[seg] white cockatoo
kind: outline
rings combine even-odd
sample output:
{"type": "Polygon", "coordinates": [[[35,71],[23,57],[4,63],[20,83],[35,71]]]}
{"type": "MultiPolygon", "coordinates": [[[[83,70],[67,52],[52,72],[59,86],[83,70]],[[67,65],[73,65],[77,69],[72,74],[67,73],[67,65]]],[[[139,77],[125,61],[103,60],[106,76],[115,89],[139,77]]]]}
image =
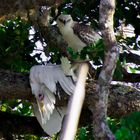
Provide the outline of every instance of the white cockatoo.
{"type": "Polygon", "coordinates": [[[37,105],[33,104],[35,111],[34,111],[37,118],[40,124],[44,130],[47,134],[52,135],[57,132],[60,131],[63,118],[66,112],[66,108],[62,107],[63,108],[57,108],[57,111],[55,107],[56,100],[55,95],[57,92],[57,83],[59,83],[62,88],[66,93],[70,95],[74,92],[75,86],[75,85],[71,77],[69,76],[67,77],[64,73],[60,65],[48,64],[46,65],[37,65],[32,67],[30,71],[30,77],[29,75],[30,81],[30,83],[32,92],[35,96],[37,101],[37,105]]]}

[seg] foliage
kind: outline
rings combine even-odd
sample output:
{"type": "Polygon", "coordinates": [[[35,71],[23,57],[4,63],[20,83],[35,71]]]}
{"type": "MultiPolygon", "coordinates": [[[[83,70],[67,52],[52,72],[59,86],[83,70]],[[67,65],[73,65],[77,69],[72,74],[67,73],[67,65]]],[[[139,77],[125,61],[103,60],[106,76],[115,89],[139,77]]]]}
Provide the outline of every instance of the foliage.
{"type": "MultiPolygon", "coordinates": [[[[31,54],[35,47],[35,43],[38,39],[39,32],[36,32],[33,39],[29,40],[29,35],[30,37],[29,31],[32,25],[22,20],[18,16],[18,18],[11,20],[12,19],[7,20],[0,24],[0,52],[1,68],[13,70],[21,72],[27,72],[31,66],[37,63],[34,57],[40,58],[40,54],[34,55],[36,56],[31,57],[30,53],[31,54]]],[[[136,0],[117,0],[116,3],[117,3],[115,16],[114,21],[114,29],[116,33],[117,41],[119,42],[119,46],[123,51],[127,51],[127,48],[135,50],[139,50],[140,41],[137,41],[137,39],[140,34],[140,25],[139,27],[140,20],[139,15],[140,17],[140,0],[134,1],[136,0]],[[134,28],[135,36],[131,37],[124,38],[121,33],[121,35],[117,33],[121,24],[122,22],[126,25],[131,24],[134,28]]],[[[63,4],[58,7],[58,13],[64,13],[71,14],[74,20],[82,22],[87,23],[91,22],[91,26],[95,29],[98,28],[99,10],[99,0],[92,0],[94,1],[86,0],[64,0],[63,4]]],[[[135,112],[130,115],[119,120],[115,119],[108,118],[108,122],[112,131],[115,135],[117,140],[138,140],[140,136],[140,112],[135,112]]],[[[33,114],[30,103],[26,101],[16,100],[11,101],[3,100],[0,105],[0,110],[18,114],[25,115],[29,116],[33,114]]],[[[95,65],[102,65],[104,54],[104,47],[101,40],[94,45],[88,46],[81,51],[80,58],[93,60],[95,65]]],[[[75,140],[93,140],[91,126],[87,126],[85,127],[81,127],[78,131],[75,140]]],[[[126,58],[118,60],[117,67],[115,71],[114,78],[118,80],[123,80],[123,66],[126,58]]],[[[53,63],[60,63],[59,59],[61,55],[58,50],[55,49],[51,51],[56,53],[51,58],[53,63]]],[[[75,52],[70,48],[68,50],[71,56],[74,60],[79,57],[79,53],[75,52]]],[[[25,140],[32,139],[37,140],[41,140],[44,138],[39,138],[35,136],[29,135],[24,136],[25,140]]],[[[136,73],[136,70],[140,70],[138,66],[133,67],[135,68],[130,68],[132,73],[136,73]]],[[[55,140],[55,136],[51,139],[55,140]]]]}
{"type": "Polygon", "coordinates": [[[20,18],[17,18],[13,20],[7,20],[3,22],[0,26],[0,39],[1,37],[0,44],[0,52],[1,68],[7,69],[11,69],[17,71],[23,72],[24,71],[28,71],[31,66],[36,63],[34,57],[31,57],[30,54],[33,51],[35,44],[29,40],[29,32],[31,25],[23,21],[22,22],[20,18]]]}
{"type": "MultiPolygon", "coordinates": [[[[140,112],[134,112],[130,114],[129,115],[124,117],[120,119],[112,118],[108,117],[107,120],[108,123],[110,128],[114,134],[116,138],[116,140],[139,140],[140,136],[140,112]]],[[[92,126],[88,125],[89,126],[85,126],[78,129],[77,134],[75,138],[75,140],[94,140],[92,133],[92,126]]],[[[50,139],[53,140],[54,140],[54,139],[50,139]]],[[[54,138],[56,139],[58,138],[54,138]]]]}
{"type": "Polygon", "coordinates": [[[76,1],[78,0],[64,0],[64,2],[59,8],[59,13],[61,12],[69,14],[71,14],[74,20],[79,21],[81,21],[85,23],[91,22],[91,25],[94,27],[98,27],[99,9],[99,1],[97,0],[92,1],[86,0],[82,1],[80,0],[76,1]]]}
{"type": "MultiPolygon", "coordinates": [[[[23,136],[24,140],[50,140],[48,138],[40,137],[33,135],[27,134],[29,135],[25,135],[24,138],[23,136]]],[[[53,139],[52,138],[52,140],[53,140],[53,139]]]]}
{"type": "Polygon", "coordinates": [[[134,29],[135,28],[134,32],[135,30],[136,38],[140,33],[140,29],[139,25],[140,19],[138,15],[140,15],[140,1],[138,0],[139,1],[131,0],[132,1],[126,0],[119,0],[117,1],[116,12],[116,22],[114,22],[119,24],[118,21],[117,17],[119,17],[120,20],[124,20],[125,18],[125,23],[126,25],[129,24],[133,25],[134,29]]]}
{"type": "Polygon", "coordinates": [[[92,127],[90,126],[84,126],[86,127],[82,127],[78,129],[77,134],[75,138],[75,140],[93,140],[92,129],[91,131],[92,127]]]}
{"type": "Polygon", "coordinates": [[[119,120],[115,119],[110,119],[109,117],[108,121],[111,129],[115,135],[117,140],[138,140],[140,137],[140,112],[134,112],[129,115],[119,120]]]}
{"type": "MultiPolygon", "coordinates": [[[[139,140],[140,136],[140,112],[134,112],[130,114],[129,115],[124,117],[120,119],[113,119],[108,117],[108,119],[107,120],[110,127],[113,133],[115,134],[116,140],[139,140]]],[[[93,140],[93,136],[91,135],[92,127],[86,126],[87,127],[82,127],[78,130],[77,135],[75,139],[76,140],[93,140]]]]}
{"type": "Polygon", "coordinates": [[[123,75],[122,71],[123,71],[122,65],[120,60],[118,60],[116,66],[116,67],[113,78],[118,80],[122,80],[123,79],[123,75]]]}
{"type": "Polygon", "coordinates": [[[1,101],[0,110],[0,111],[12,113],[20,115],[29,116],[33,115],[32,106],[31,108],[31,103],[30,103],[27,101],[22,101],[18,99],[16,100],[9,100],[11,101],[3,100],[1,101]]]}
{"type": "MultiPolygon", "coordinates": [[[[139,24],[140,20],[139,15],[140,15],[140,11],[139,9],[140,1],[130,0],[132,1],[126,0],[117,0],[116,3],[116,8],[114,20],[114,31],[115,31],[119,49],[121,49],[122,52],[134,49],[135,50],[140,50],[138,37],[140,34],[140,29],[139,24]],[[120,28],[121,28],[122,24],[126,26],[131,24],[134,29],[134,31],[135,35],[130,37],[128,36],[124,37],[120,28]]],[[[58,13],[62,13],[71,14],[74,20],[77,21],[85,23],[90,23],[94,30],[95,29],[99,28],[99,2],[98,0],[89,1],[87,0],[64,0],[64,4],[60,5],[58,13]]],[[[95,51],[94,53],[98,56],[96,57],[90,55],[90,60],[94,60],[92,61],[97,65],[101,65],[100,61],[103,61],[103,55],[104,54],[100,53],[100,48],[104,49],[104,45],[100,45],[102,46],[97,48],[99,53],[96,53],[96,50],[92,50],[88,45],[87,49],[86,46],[82,51],[82,58],[84,58],[88,54],[89,56],[89,52],[95,51]]],[[[124,59],[118,59],[118,62],[114,75],[115,80],[122,80],[123,78],[123,71],[124,67],[122,65],[126,58],[122,58],[124,59]]],[[[140,66],[136,66],[132,68],[130,67],[131,74],[132,73],[136,73],[136,71],[140,69],[140,66]]],[[[77,60],[77,55],[79,55],[79,53],[73,53],[70,49],[70,53],[71,53],[73,58],[77,60]]],[[[125,32],[129,33],[129,30],[125,32]]],[[[129,60],[126,61],[129,62],[129,60]]]]}
{"type": "Polygon", "coordinates": [[[81,51],[82,52],[76,52],[71,48],[69,46],[68,51],[68,52],[71,58],[71,60],[76,60],[78,59],[83,60],[87,60],[85,59],[90,60],[92,61],[93,59],[93,63],[96,65],[101,65],[101,63],[104,57],[104,47],[103,42],[104,41],[100,40],[95,43],[97,44],[92,44],[83,48],[81,51]]]}

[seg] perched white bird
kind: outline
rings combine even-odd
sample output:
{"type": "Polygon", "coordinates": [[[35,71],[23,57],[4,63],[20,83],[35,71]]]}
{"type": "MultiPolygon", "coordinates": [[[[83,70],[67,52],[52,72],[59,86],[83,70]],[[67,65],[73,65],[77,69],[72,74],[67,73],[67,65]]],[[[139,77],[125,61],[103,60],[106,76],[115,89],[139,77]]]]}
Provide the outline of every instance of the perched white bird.
{"type": "Polygon", "coordinates": [[[72,15],[66,15],[62,14],[58,16],[57,20],[57,24],[60,31],[64,39],[68,44],[68,46],[72,48],[76,51],[81,51],[83,48],[84,47],[90,44],[96,43],[100,38],[101,40],[101,37],[98,32],[93,30],[89,25],[85,25],[74,21],[73,20],[71,16],[72,15]]]}
{"type": "Polygon", "coordinates": [[[51,135],[57,132],[61,129],[61,125],[63,117],[65,114],[66,109],[65,108],[61,109],[57,109],[60,111],[58,112],[55,108],[55,104],[56,100],[55,95],[57,92],[57,83],[61,84],[60,85],[66,93],[70,95],[74,92],[75,86],[71,78],[66,76],[59,65],[47,64],[49,65],[37,65],[32,67],[30,71],[30,77],[29,75],[30,81],[30,83],[32,92],[35,96],[37,101],[38,109],[36,105],[34,105],[35,110],[35,114],[39,122],[44,130],[47,134],[51,135]],[[50,127],[55,127],[53,128],[50,127]]]}
{"type": "MultiPolygon", "coordinates": [[[[68,44],[68,46],[72,48],[73,50],[77,52],[78,50],[79,52],[86,46],[95,43],[100,39],[101,39],[101,35],[96,31],[93,29],[88,25],[84,25],[84,24],[73,21],[71,15],[66,15],[62,14],[58,16],[57,20],[57,24],[60,31],[64,39],[68,44]]],[[[71,69],[70,69],[73,79],[76,79],[73,70],[78,71],[80,64],[77,63],[73,64],[75,63],[71,64],[71,69]]],[[[63,72],[64,71],[68,71],[67,68],[68,67],[62,66],[65,64],[63,63],[68,63],[68,59],[67,61],[66,59],[60,62],[62,62],[61,66],[63,67],[63,72]],[[67,62],[65,62],[66,60],[67,62]]],[[[79,57],[76,61],[76,62],[80,62],[79,57]]],[[[87,57],[86,61],[89,60],[87,57]]],[[[83,60],[82,61],[83,63],[83,60]]]]}

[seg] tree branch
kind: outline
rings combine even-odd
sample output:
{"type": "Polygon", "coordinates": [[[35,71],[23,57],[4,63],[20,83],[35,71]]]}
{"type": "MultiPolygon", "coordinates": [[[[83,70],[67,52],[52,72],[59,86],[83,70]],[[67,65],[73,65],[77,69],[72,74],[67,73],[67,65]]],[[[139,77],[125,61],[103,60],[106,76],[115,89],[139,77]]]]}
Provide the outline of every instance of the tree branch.
{"type": "Polygon", "coordinates": [[[109,85],[111,82],[116,65],[117,60],[118,56],[118,50],[116,40],[114,33],[113,24],[113,18],[115,10],[115,0],[101,0],[100,3],[99,11],[100,15],[99,14],[99,19],[101,30],[103,37],[104,43],[106,48],[105,53],[105,55],[103,67],[98,79],[98,83],[96,87],[97,93],[96,99],[95,106],[91,106],[91,109],[93,113],[93,120],[94,132],[94,136],[95,140],[114,140],[115,138],[108,126],[106,121],[107,113],[108,96],[109,92],[109,85]]]}
{"type": "MultiPolygon", "coordinates": [[[[140,103],[140,91],[133,86],[128,86],[120,84],[116,84],[118,85],[112,85],[110,89],[111,91],[109,97],[108,114],[111,116],[120,117],[129,113],[133,111],[140,111],[139,105],[140,103]],[[112,107],[113,105],[113,109],[112,107]],[[133,105],[133,109],[132,107],[133,105]]],[[[7,70],[4,70],[0,69],[0,100],[7,99],[7,100],[16,99],[28,100],[31,102],[35,102],[34,97],[31,92],[30,86],[29,83],[29,77],[28,73],[21,73],[11,72],[7,70]]],[[[97,81],[89,81],[86,85],[86,98],[84,104],[84,108],[86,108],[86,109],[90,106],[94,105],[96,102],[96,97],[97,93],[95,89],[97,85],[96,82],[97,81]]],[[[60,100],[58,96],[56,105],[59,106],[63,106],[67,105],[67,104],[69,97],[61,88],[60,90],[61,94],[61,98],[60,100]]]]}
{"type": "Polygon", "coordinates": [[[122,61],[126,60],[127,63],[134,63],[138,65],[140,65],[140,56],[136,54],[132,53],[128,52],[130,53],[124,52],[122,53],[120,53],[120,60],[122,61]]]}
{"type": "Polygon", "coordinates": [[[30,76],[27,74],[17,73],[6,70],[4,70],[0,69],[0,82],[1,80],[0,85],[0,100],[5,99],[19,99],[32,100],[33,98],[33,96],[32,96],[30,87],[28,77],[30,76]]]}
{"type": "Polygon", "coordinates": [[[74,140],[75,135],[76,135],[78,123],[79,123],[79,120],[81,112],[85,97],[85,85],[88,72],[89,66],[87,63],[82,63],[80,69],[78,79],[74,93],[68,105],[68,109],[67,114],[68,112],[66,119],[64,120],[64,124],[62,130],[61,137],[60,135],[60,140],[74,140]],[[79,94],[80,92],[80,96],[79,94]]]}
{"type": "Polygon", "coordinates": [[[38,12],[36,10],[42,6],[48,6],[46,7],[59,5],[64,1],[62,0],[46,0],[48,1],[44,0],[1,0],[0,3],[0,15],[1,19],[3,17],[7,17],[5,16],[10,15],[9,18],[10,16],[13,17],[18,15],[19,17],[19,14],[22,18],[27,17],[27,11],[31,11],[30,10],[38,12]]]}

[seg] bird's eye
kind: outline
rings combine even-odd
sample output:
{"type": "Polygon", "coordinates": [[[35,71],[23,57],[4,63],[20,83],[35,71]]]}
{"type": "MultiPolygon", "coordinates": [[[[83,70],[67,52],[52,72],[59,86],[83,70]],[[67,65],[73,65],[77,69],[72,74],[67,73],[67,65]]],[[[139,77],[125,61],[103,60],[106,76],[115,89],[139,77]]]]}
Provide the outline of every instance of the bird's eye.
{"type": "Polygon", "coordinates": [[[67,23],[71,21],[71,19],[69,19],[66,21],[67,23]]]}
{"type": "Polygon", "coordinates": [[[58,20],[64,24],[65,24],[71,21],[71,19],[66,20],[59,18],[58,20]]]}

